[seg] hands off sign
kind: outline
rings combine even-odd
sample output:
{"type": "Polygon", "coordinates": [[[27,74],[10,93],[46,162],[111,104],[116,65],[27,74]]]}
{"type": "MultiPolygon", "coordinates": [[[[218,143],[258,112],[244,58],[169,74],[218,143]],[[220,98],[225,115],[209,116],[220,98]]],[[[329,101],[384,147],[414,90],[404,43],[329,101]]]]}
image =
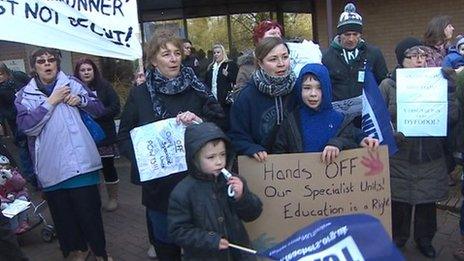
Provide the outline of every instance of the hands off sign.
{"type": "Polygon", "coordinates": [[[171,118],[152,123],[139,127],[133,129],[130,133],[141,181],[146,181],[167,176],[171,174],[187,170],[184,142],[185,125],[177,123],[175,118],[171,118]]]}
{"type": "Polygon", "coordinates": [[[136,0],[10,0],[0,1],[0,22],[2,26],[0,33],[0,40],[12,41],[90,54],[123,59],[134,60],[142,56],[142,50],[137,36],[139,29],[136,0]]]}
{"type": "Polygon", "coordinates": [[[448,113],[447,92],[447,82],[443,77],[441,73],[441,68],[437,67],[433,68],[413,68],[397,69],[397,124],[398,132],[402,132],[406,136],[412,137],[417,136],[446,136],[447,130],[447,117],[448,113]]]}
{"type": "Polygon", "coordinates": [[[386,146],[381,146],[378,151],[371,152],[366,149],[358,149],[342,151],[336,161],[327,165],[321,163],[320,153],[308,153],[269,155],[265,163],[259,163],[254,160],[244,156],[239,156],[239,173],[246,178],[249,188],[260,197],[263,203],[263,212],[259,218],[253,222],[247,224],[247,230],[255,248],[260,249],[265,249],[284,239],[296,231],[316,221],[324,218],[356,213],[363,213],[372,215],[379,218],[387,231],[391,231],[391,207],[388,150],[386,146]]]}

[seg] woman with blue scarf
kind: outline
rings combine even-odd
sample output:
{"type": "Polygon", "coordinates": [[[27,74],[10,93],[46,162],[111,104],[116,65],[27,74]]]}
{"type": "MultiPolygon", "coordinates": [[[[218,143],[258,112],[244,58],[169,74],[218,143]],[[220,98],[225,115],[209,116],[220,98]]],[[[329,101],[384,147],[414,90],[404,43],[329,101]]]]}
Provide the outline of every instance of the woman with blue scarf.
{"type": "Polygon", "coordinates": [[[352,119],[333,109],[331,101],[332,99],[332,90],[328,70],[324,65],[318,64],[307,64],[302,69],[295,85],[295,92],[297,107],[287,116],[278,132],[274,145],[274,153],[322,152],[321,159],[324,162],[332,162],[339,154],[340,150],[359,147],[358,145],[365,147],[378,147],[379,143],[378,140],[368,137],[364,137],[360,129],[356,128],[352,123],[352,119]]]}
{"type": "Polygon", "coordinates": [[[131,182],[142,185],[142,204],[146,207],[147,225],[151,242],[154,246],[159,260],[181,260],[181,250],[168,238],[167,227],[167,209],[170,193],[179,182],[186,176],[185,172],[176,173],[165,177],[141,183],[130,136],[130,131],[136,127],[176,116],[179,122],[190,124],[194,122],[211,121],[217,122],[225,118],[222,108],[209,90],[195,75],[192,68],[181,65],[183,55],[183,44],[181,40],[169,35],[155,35],[148,44],[146,52],[149,65],[146,74],[146,81],[142,84],[131,89],[121,116],[119,135],[121,153],[131,161],[131,182]]]}

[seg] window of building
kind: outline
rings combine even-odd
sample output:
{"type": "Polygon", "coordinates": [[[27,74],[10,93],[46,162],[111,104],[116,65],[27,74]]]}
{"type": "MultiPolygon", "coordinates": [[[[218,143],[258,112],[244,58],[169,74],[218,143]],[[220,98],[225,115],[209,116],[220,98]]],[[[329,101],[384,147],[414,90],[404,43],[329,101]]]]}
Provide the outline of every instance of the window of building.
{"type": "Polygon", "coordinates": [[[227,16],[214,16],[212,17],[207,17],[187,19],[187,27],[189,39],[193,44],[194,47],[198,52],[201,48],[206,54],[210,49],[211,51],[214,44],[222,44],[228,52],[229,46],[228,34],[227,25],[227,16]]]}
{"type": "Polygon", "coordinates": [[[284,25],[285,35],[287,39],[296,39],[294,38],[312,40],[313,38],[312,18],[311,14],[307,13],[284,13],[283,18],[284,16],[284,25]]]}

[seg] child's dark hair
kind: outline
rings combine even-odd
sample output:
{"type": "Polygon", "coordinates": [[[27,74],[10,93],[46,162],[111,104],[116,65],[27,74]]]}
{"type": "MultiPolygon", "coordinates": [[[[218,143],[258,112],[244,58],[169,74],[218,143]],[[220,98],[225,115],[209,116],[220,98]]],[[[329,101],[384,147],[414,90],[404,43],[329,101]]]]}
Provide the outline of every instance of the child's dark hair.
{"type": "Polygon", "coordinates": [[[305,74],[302,79],[302,82],[300,83],[304,83],[307,79],[311,78],[315,80],[320,82],[320,81],[316,75],[312,73],[307,73],[309,74],[305,74]]]}
{"type": "MultiPolygon", "coordinates": [[[[222,138],[217,138],[215,139],[209,140],[208,142],[204,143],[201,147],[196,153],[194,157],[194,163],[196,168],[200,169],[199,162],[199,157],[201,149],[203,149],[208,143],[212,143],[214,147],[215,146],[216,146],[221,142],[223,142],[226,146],[227,142],[227,141],[222,138]]],[[[226,152],[227,154],[227,149],[226,152]]]]}

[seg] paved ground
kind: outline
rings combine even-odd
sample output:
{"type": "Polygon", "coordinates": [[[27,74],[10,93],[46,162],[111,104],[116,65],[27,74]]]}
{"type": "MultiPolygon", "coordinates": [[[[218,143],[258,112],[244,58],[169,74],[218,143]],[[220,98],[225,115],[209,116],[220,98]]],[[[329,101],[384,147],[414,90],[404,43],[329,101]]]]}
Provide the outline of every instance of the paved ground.
{"type": "MultiPolygon", "coordinates": [[[[129,183],[129,166],[127,162],[120,160],[116,163],[121,180],[120,184],[120,206],[114,213],[103,212],[103,216],[107,243],[108,252],[117,260],[150,260],[146,254],[148,248],[148,244],[145,220],[145,211],[141,204],[141,189],[129,183]]],[[[19,241],[25,253],[34,261],[42,261],[62,260],[62,256],[56,239],[51,243],[47,243],[43,242],[40,235],[41,227],[38,227],[19,237],[19,241]]],[[[51,223],[51,219],[47,208],[44,212],[51,223]]],[[[106,202],[106,193],[102,193],[102,201],[106,202]]],[[[33,198],[37,198],[36,194],[33,198]]]]}
{"type": "MultiPolygon", "coordinates": [[[[150,260],[146,254],[148,243],[145,221],[145,214],[144,209],[141,204],[141,188],[130,184],[129,179],[129,166],[126,160],[120,159],[115,162],[121,179],[120,186],[120,206],[118,210],[111,213],[103,212],[103,216],[105,228],[108,250],[111,255],[117,260],[124,260],[128,261],[137,260],[150,260]]],[[[436,248],[438,255],[437,260],[454,260],[452,254],[459,241],[458,221],[459,217],[449,211],[438,210],[438,232],[434,239],[433,243],[436,248]]],[[[37,228],[19,237],[19,241],[25,253],[34,261],[45,261],[62,260],[61,254],[58,244],[56,240],[51,243],[47,243],[43,242],[40,235],[41,227],[37,228]]],[[[412,242],[408,242],[403,252],[407,260],[413,261],[426,259],[418,251],[412,242]]],[[[48,210],[47,208],[44,212],[50,221],[48,210]]],[[[32,193],[36,201],[38,198],[36,193],[32,193]]],[[[105,193],[103,193],[102,200],[106,200],[105,193]]]]}

